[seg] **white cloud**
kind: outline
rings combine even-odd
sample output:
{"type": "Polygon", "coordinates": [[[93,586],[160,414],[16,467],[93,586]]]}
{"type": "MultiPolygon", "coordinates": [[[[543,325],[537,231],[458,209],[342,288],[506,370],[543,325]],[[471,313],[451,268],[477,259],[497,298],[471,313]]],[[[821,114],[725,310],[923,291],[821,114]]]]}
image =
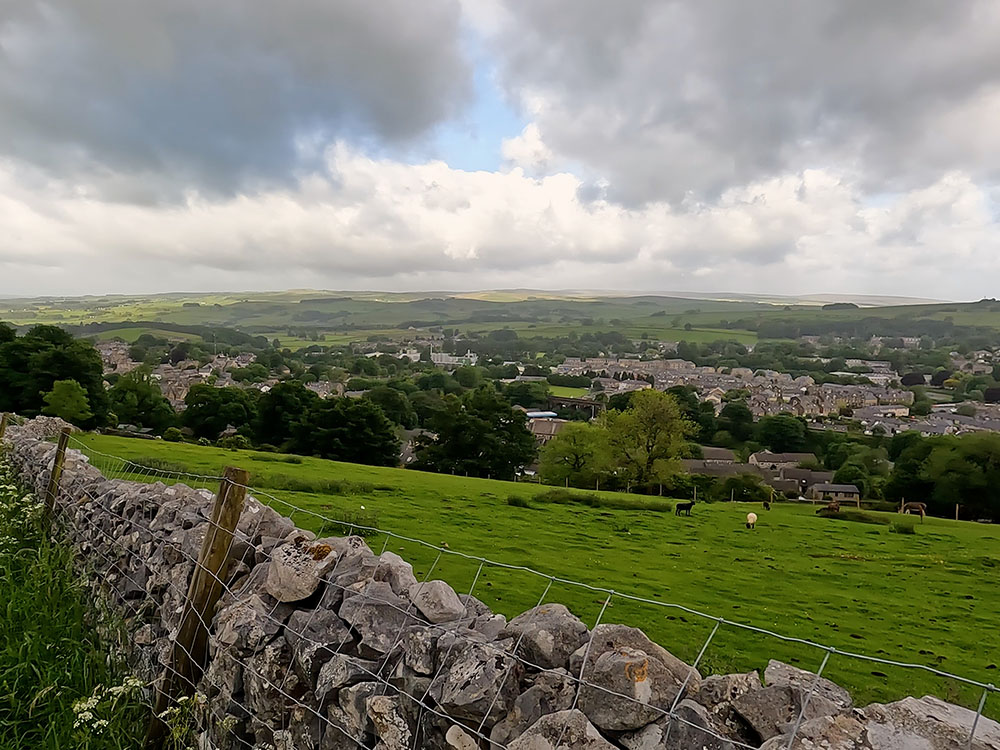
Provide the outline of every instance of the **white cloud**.
{"type": "Polygon", "coordinates": [[[503,140],[501,147],[502,155],[509,165],[519,166],[531,171],[541,171],[547,168],[553,159],[553,153],[543,141],[537,123],[529,123],[518,136],[503,140]]]}
{"type": "Polygon", "coordinates": [[[1000,179],[1000,6],[993,0],[881,0],[877,2],[759,1],[634,0],[503,0],[505,10],[490,36],[509,93],[522,101],[557,157],[577,163],[610,181],[611,195],[630,204],[716,195],[731,187],[816,166],[852,172],[871,190],[908,190],[934,181],[947,171],[961,170],[978,179],[1000,179]]]}
{"type": "Polygon", "coordinates": [[[603,200],[583,200],[581,179],[567,172],[532,178],[519,167],[498,173],[456,171],[440,161],[414,165],[367,157],[341,142],[327,150],[325,168],[301,179],[294,187],[217,198],[192,193],[183,204],[168,207],[94,201],[78,186],[55,182],[26,184],[8,164],[0,172],[0,223],[11,231],[0,252],[0,294],[191,289],[308,287],[465,289],[509,286],[558,288],[703,289],[750,291],[854,291],[949,297],[985,294],[998,270],[1000,237],[987,193],[966,175],[955,172],[924,188],[871,207],[858,183],[825,169],[785,175],[727,190],[716,200],[674,208],[660,201],[632,209],[603,200]]]}
{"type": "Polygon", "coordinates": [[[0,294],[276,287],[461,289],[512,286],[796,292],[863,292],[962,298],[994,295],[998,270],[1000,177],[1000,6],[992,0],[885,0],[881,2],[632,0],[428,0],[417,13],[405,0],[307,0],[279,10],[245,3],[152,2],[0,2],[0,294]],[[504,167],[494,172],[455,171],[444,162],[405,163],[399,155],[416,153],[456,116],[492,117],[496,104],[461,113],[474,83],[499,81],[528,125],[495,145],[504,167]]]}

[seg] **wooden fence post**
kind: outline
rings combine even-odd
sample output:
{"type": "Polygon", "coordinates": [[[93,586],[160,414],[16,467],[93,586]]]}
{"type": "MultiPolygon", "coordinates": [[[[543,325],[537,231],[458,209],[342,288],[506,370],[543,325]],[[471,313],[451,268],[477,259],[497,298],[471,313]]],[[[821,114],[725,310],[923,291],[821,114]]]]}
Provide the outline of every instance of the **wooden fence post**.
{"type": "Polygon", "coordinates": [[[71,430],[67,426],[60,432],[53,465],[51,471],[45,497],[45,524],[50,525],[54,514],[56,497],[57,497],[68,441],[71,430]]]}
{"type": "Polygon", "coordinates": [[[5,411],[4,413],[0,414],[0,440],[2,440],[4,436],[8,422],[8,415],[5,411]]]}
{"type": "Polygon", "coordinates": [[[160,716],[179,696],[192,694],[207,664],[209,635],[208,628],[223,590],[223,582],[228,574],[230,559],[229,555],[234,535],[245,501],[248,471],[227,467],[212,509],[211,518],[195,568],[192,574],[179,628],[158,693],[153,715],[147,733],[145,747],[150,750],[162,747],[167,728],[160,716]]]}

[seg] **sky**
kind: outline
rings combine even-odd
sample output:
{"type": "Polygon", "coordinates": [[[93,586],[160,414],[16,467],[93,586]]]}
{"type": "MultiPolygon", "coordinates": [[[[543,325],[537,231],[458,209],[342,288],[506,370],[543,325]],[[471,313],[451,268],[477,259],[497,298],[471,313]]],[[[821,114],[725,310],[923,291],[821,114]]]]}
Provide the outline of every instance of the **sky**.
{"type": "Polygon", "coordinates": [[[286,289],[468,290],[506,288],[727,292],[771,294],[888,294],[944,299],[997,297],[1000,272],[1000,4],[993,0],[755,0],[420,0],[293,0],[287,3],[184,0],[0,0],[0,296],[286,289]]]}

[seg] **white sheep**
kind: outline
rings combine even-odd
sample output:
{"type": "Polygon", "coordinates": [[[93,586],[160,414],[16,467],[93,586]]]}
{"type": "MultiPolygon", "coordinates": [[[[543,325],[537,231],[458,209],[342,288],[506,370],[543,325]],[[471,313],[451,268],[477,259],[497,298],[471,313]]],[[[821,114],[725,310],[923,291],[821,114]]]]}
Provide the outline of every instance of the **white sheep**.
{"type": "Polygon", "coordinates": [[[749,530],[755,528],[755,524],[757,520],[757,515],[752,512],[747,514],[746,526],[749,530]]]}

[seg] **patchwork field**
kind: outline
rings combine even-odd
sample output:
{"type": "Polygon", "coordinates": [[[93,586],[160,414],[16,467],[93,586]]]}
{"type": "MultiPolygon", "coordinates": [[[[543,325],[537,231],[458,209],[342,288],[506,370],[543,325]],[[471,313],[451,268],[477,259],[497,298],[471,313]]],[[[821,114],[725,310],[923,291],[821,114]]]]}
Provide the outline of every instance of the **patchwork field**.
{"type": "MultiPolygon", "coordinates": [[[[690,518],[650,509],[664,505],[663,499],[595,492],[593,505],[549,503],[537,498],[547,487],[371,467],[273,454],[89,435],[81,438],[93,462],[109,475],[156,481],[149,473],[126,467],[116,456],[140,463],[161,462],[170,470],[216,476],[226,464],[247,468],[258,495],[303,527],[335,534],[346,529],[324,519],[346,519],[447,548],[445,555],[419,542],[374,533],[367,541],[377,553],[385,546],[413,563],[418,577],[445,578],[460,592],[470,591],[498,611],[511,616],[544,600],[564,602],[592,627],[610,590],[614,591],[603,619],[638,626],[679,656],[691,662],[717,621],[680,610],[684,606],[724,620],[702,659],[706,671],[761,669],[773,657],[815,670],[824,656],[818,648],[736,628],[736,622],[858,653],[942,669],[985,682],[995,682],[1000,654],[1000,588],[995,583],[1000,560],[1000,528],[935,519],[915,524],[915,534],[895,534],[887,522],[900,522],[900,515],[883,515],[886,525],[823,519],[808,505],[776,505],[771,512],[739,504],[696,505],[690,518]],[[756,530],[746,530],[742,522],[751,508],[761,515],[756,530]],[[477,577],[480,556],[509,567],[485,564],[477,577]],[[673,606],[632,601],[621,595],[630,595],[673,606]],[[576,581],[598,590],[545,577],[576,581]]],[[[864,662],[834,653],[824,673],[851,689],[859,703],[931,693],[975,707],[977,691],[927,672],[864,662]]],[[[990,700],[986,713],[1000,717],[1000,701],[990,700]]]]}

